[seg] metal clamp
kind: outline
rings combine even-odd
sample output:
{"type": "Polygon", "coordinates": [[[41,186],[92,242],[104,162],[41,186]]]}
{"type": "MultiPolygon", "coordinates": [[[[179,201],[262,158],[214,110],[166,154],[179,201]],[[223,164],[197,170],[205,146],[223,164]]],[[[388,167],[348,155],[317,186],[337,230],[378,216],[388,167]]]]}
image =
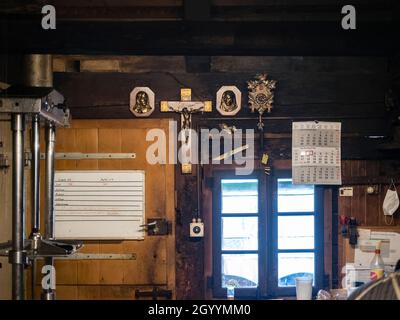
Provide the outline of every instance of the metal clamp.
{"type": "Polygon", "coordinates": [[[31,247],[30,249],[34,251],[37,251],[39,247],[40,243],[41,239],[42,241],[42,235],[41,237],[40,233],[32,233],[30,237],[31,243],[31,247]]]}
{"type": "Polygon", "coordinates": [[[17,251],[11,250],[8,252],[9,258],[9,263],[13,264],[17,264],[28,265],[29,263],[29,262],[26,250],[22,251],[17,251]]]}

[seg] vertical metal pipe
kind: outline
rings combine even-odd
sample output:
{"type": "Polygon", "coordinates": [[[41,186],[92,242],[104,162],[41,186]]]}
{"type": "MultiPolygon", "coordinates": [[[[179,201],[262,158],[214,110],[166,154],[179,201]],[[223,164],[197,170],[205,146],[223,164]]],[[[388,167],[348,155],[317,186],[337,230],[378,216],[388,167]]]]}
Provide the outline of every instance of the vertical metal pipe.
{"type": "MultiPolygon", "coordinates": [[[[38,241],[40,238],[39,229],[40,231],[40,118],[38,114],[34,114],[32,117],[31,136],[31,151],[32,155],[31,168],[31,233],[30,237],[32,241],[32,249],[37,251],[38,247],[38,241]]],[[[36,259],[32,259],[31,282],[31,296],[32,300],[35,300],[36,271],[36,259]]]]}
{"type": "MultiPolygon", "coordinates": [[[[44,232],[45,239],[54,239],[54,161],[55,149],[56,129],[55,125],[50,122],[48,122],[46,126],[46,132],[45,136],[46,146],[45,185],[45,234],[44,232]]],[[[55,300],[55,292],[51,289],[44,289],[42,293],[42,300],[55,300]]],[[[51,257],[45,258],[45,264],[48,265],[53,266],[55,260],[51,257]]]]}
{"type": "MultiPolygon", "coordinates": [[[[32,120],[32,126],[31,149],[32,154],[31,173],[31,222],[32,228],[30,237],[32,241],[32,249],[37,251],[38,242],[41,237],[39,232],[40,228],[40,155],[40,120],[38,115],[33,115],[32,120]]],[[[24,56],[23,63],[23,84],[29,87],[53,87],[52,55],[46,54],[30,54],[24,56]]],[[[31,280],[32,290],[32,299],[35,299],[36,269],[36,259],[32,259],[32,276],[31,280]]],[[[54,228],[50,227],[50,232],[52,232],[54,228]]]]}
{"type": "Polygon", "coordinates": [[[37,87],[52,87],[53,85],[52,55],[48,54],[30,54],[24,56],[24,62],[23,60],[24,67],[23,82],[26,86],[37,87]]]}
{"type": "Polygon", "coordinates": [[[54,239],[54,166],[55,144],[55,125],[49,122],[48,121],[46,128],[45,140],[46,142],[46,151],[45,174],[45,213],[45,239],[54,239]]]}
{"type": "Polygon", "coordinates": [[[12,265],[12,298],[15,300],[22,300],[25,298],[24,283],[24,253],[25,211],[24,176],[24,144],[25,116],[22,114],[12,114],[12,121],[13,143],[13,165],[12,170],[13,176],[12,187],[13,191],[12,196],[12,251],[10,254],[10,258],[12,265]]]}
{"type": "Polygon", "coordinates": [[[31,169],[31,217],[32,235],[39,232],[40,226],[40,120],[38,114],[34,114],[32,117],[31,140],[31,150],[32,154],[31,169]]]}

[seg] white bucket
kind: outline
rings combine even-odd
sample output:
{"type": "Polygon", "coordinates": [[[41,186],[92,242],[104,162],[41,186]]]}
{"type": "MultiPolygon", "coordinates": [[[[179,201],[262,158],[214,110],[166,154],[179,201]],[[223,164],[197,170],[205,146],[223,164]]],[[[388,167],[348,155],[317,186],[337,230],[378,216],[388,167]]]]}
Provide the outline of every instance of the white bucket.
{"type": "Polygon", "coordinates": [[[312,296],[312,285],[313,279],[310,277],[299,277],[295,279],[296,281],[296,292],[297,300],[311,300],[312,296]]]}

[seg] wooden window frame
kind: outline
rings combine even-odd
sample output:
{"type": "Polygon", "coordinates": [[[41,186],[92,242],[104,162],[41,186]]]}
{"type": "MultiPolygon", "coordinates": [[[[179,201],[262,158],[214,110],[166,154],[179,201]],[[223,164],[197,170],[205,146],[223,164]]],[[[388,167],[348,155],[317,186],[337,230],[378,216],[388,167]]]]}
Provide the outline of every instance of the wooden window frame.
{"type": "MultiPolygon", "coordinates": [[[[224,216],[245,217],[258,217],[258,243],[261,244],[261,238],[264,234],[264,227],[263,216],[265,218],[263,200],[260,196],[264,185],[260,170],[253,173],[254,174],[243,176],[236,176],[232,170],[228,171],[221,171],[215,174],[214,178],[213,201],[213,254],[213,296],[217,298],[222,298],[226,297],[226,290],[223,289],[221,285],[222,281],[221,270],[221,258],[222,253],[221,244],[221,223],[222,219],[221,206],[221,202],[222,198],[221,193],[221,185],[220,181],[223,179],[258,179],[258,213],[246,214],[224,214],[224,216]]],[[[244,298],[255,298],[259,295],[260,287],[263,277],[264,277],[263,272],[265,268],[260,268],[260,264],[261,260],[265,260],[263,252],[259,246],[257,250],[240,250],[240,253],[246,254],[247,253],[254,253],[258,254],[259,263],[258,264],[258,279],[259,284],[258,288],[243,288],[235,290],[235,297],[244,298]]],[[[238,251],[228,251],[234,253],[239,253],[238,251]]]]}
{"type": "Polygon", "coordinates": [[[270,265],[271,277],[268,282],[269,292],[271,296],[295,296],[295,287],[278,287],[278,253],[283,251],[286,252],[314,252],[314,274],[315,276],[313,290],[314,295],[323,287],[324,273],[324,188],[315,184],[314,191],[314,212],[293,212],[282,214],[280,215],[289,216],[305,216],[310,215],[314,216],[314,249],[307,250],[309,249],[278,250],[278,218],[279,216],[277,206],[278,195],[277,192],[277,185],[278,179],[292,178],[291,170],[276,170],[270,180],[272,192],[268,194],[272,205],[272,210],[267,214],[271,216],[270,236],[269,240],[272,245],[272,248],[267,248],[271,263],[270,265]]]}
{"type": "MultiPolygon", "coordinates": [[[[258,203],[259,207],[258,214],[247,215],[250,216],[258,216],[258,237],[259,241],[258,252],[259,259],[258,270],[259,279],[257,288],[243,288],[235,290],[235,298],[240,299],[261,299],[295,295],[295,287],[278,287],[277,266],[277,216],[276,212],[277,200],[277,178],[291,178],[291,170],[275,170],[273,175],[267,177],[262,170],[255,170],[252,175],[244,176],[237,176],[232,169],[227,170],[213,171],[212,205],[212,247],[212,294],[214,298],[226,298],[226,290],[222,288],[221,284],[222,280],[221,269],[221,223],[222,219],[221,208],[221,185],[220,181],[223,179],[258,179],[258,190],[259,198],[258,203]],[[263,245],[268,243],[272,245],[263,245]]],[[[313,289],[313,294],[323,287],[324,283],[324,187],[319,186],[315,186],[315,205],[314,209],[315,215],[315,247],[313,251],[315,252],[315,283],[313,289]]],[[[253,251],[241,251],[241,253],[253,253],[253,251]]],[[[244,215],[236,214],[233,216],[246,216],[244,215]]],[[[303,252],[308,250],[299,250],[303,252]]]]}

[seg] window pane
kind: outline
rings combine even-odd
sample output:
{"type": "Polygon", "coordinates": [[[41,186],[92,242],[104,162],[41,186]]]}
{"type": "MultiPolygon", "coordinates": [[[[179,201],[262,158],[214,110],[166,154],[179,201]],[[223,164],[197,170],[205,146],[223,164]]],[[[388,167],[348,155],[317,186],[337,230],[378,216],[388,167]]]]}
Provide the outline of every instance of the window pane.
{"type": "Polygon", "coordinates": [[[258,179],[221,179],[222,201],[222,213],[258,213],[258,179]]]}
{"type": "Polygon", "coordinates": [[[278,212],[314,212],[314,185],[292,185],[292,179],[278,179],[278,212]]]}
{"type": "Polygon", "coordinates": [[[315,282],[314,271],[314,253],[278,253],[278,284],[280,287],[291,286],[295,286],[295,278],[298,277],[308,276],[312,276],[315,282]]]}
{"type": "Polygon", "coordinates": [[[234,282],[236,288],[257,287],[258,285],[258,254],[222,254],[221,272],[222,278],[222,287],[226,287],[228,282],[234,282]]]}
{"type": "Polygon", "coordinates": [[[314,249],[314,216],[278,216],[278,249],[314,249]]]}
{"type": "Polygon", "coordinates": [[[258,250],[258,217],[222,217],[222,250],[258,250]]]}

